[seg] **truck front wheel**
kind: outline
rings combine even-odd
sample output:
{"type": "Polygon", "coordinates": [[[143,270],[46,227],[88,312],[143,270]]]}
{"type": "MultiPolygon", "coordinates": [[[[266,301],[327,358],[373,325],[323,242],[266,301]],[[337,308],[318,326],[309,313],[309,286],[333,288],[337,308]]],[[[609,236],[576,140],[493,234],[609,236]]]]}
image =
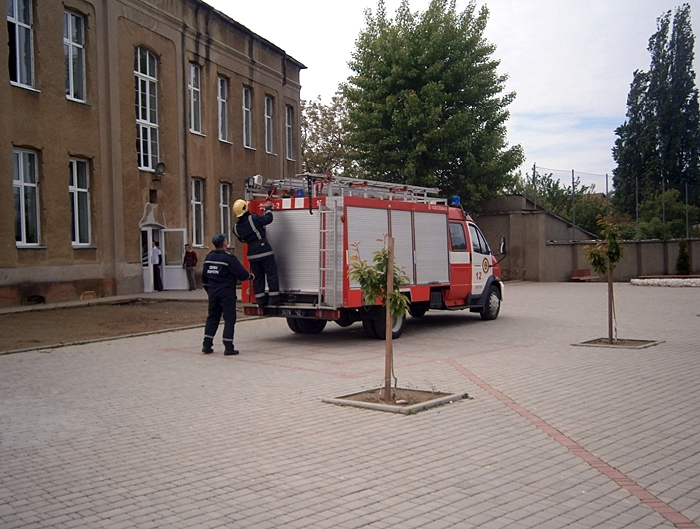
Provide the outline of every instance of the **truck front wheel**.
{"type": "Polygon", "coordinates": [[[486,304],[480,313],[483,320],[492,320],[496,319],[499,313],[500,309],[500,294],[498,289],[495,285],[491,285],[489,289],[488,295],[487,299],[486,304]]]}

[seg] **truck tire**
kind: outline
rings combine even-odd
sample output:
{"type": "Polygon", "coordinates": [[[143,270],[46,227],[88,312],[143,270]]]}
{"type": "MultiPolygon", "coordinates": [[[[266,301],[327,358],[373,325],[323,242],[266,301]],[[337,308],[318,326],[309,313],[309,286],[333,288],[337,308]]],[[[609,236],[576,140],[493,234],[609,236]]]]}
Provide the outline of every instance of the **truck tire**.
{"type": "Polygon", "coordinates": [[[378,339],[379,337],[377,334],[375,329],[374,320],[370,319],[362,320],[363,330],[367,338],[374,339],[378,339]]]}
{"type": "Polygon", "coordinates": [[[409,308],[409,312],[411,316],[415,318],[419,318],[425,315],[425,314],[429,309],[429,305],[425,301],[420,303],[412,303],[409,308]]]}
{"type": "Polygon", "coordinates": [[[323,331],[326,325],[327,321],[322,319],[298,319],[297,324],[302,333],[309,334],[318,334],[323,331]]]}
{"type": "Polygon", "coordinates": [[[287,323],[289,328],[295,333],[303,333],[297,322],[301,321],[297,318],[286,318],[287,323]]]}
{"type": "MultiPolygon", "coordinates": [[[[398,339],[402,334],[404,330],[407,316],[403,315],[392,317],[392,339],[398,339]]],[[[378,339],[384,340],[386,335],[386,320],[384,314],[380,317],[372,320],[375,330],[378,339]]]]}
{"type": "Polygon", "coordinates": [[[500,294],[498,289],[495,285],[491,285],[489,289],[486,304],[480,313],[482,320],[492,320],[496,319],[499,313],[500,309],[500,294]]]}

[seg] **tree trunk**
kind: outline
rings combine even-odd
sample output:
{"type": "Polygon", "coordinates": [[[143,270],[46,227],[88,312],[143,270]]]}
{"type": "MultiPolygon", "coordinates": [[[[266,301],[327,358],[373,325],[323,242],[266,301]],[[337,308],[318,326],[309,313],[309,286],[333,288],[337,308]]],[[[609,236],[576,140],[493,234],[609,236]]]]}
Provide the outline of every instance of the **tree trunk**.
{"type": "Polygon", "coordinates": [[[389,402],[392,400],[391,396],[391,376],[393,364],[392,329],[392,322],[389,295],[393,290],[394,249],[394,238],[389,236],[388,241],[387,282],[385,300],[385,317],[386,321],[385,334],[385,377],[383,395],[382,401],[389,402]]]}
{"type": "Polygon", "coordinates": [[[613,282],[613,271],[609,268],[607,272],[608,294],[608,320],[609,342],[611,344],[615,343],[614,330],[614,305],[613,282]]]}

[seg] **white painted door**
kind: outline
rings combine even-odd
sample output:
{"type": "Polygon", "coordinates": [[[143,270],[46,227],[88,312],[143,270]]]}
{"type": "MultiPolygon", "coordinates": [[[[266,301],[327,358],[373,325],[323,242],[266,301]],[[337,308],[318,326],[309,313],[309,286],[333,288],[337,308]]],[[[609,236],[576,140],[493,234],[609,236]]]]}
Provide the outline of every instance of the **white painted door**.
{"type": "Polygon", "coordinates": [[[182,265],[184,257],[184,246],[186,242],[186,229],[164,229],[160,231],[161,237],[160,246],[162,253],[162,277],[164,290],[188,290],[188,284],[186,276],[186,272],[182,265]]]}

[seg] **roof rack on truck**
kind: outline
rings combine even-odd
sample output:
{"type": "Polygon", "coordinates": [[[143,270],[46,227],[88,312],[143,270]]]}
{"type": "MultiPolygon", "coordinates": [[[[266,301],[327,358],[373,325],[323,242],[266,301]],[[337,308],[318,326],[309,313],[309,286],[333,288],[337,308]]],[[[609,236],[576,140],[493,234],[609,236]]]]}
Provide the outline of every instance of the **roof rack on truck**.
{"type": "Polygon", "coordinates": [[[304,173],[281,179],[269,179],[264,183],[259,175],[246,179],[245,196],[246,200],[281,197],[351,196],[436,204],[446,204],[447,200],[437,196],[440,191],[436,188],[369,180],[318,173],[304,173]]]}

